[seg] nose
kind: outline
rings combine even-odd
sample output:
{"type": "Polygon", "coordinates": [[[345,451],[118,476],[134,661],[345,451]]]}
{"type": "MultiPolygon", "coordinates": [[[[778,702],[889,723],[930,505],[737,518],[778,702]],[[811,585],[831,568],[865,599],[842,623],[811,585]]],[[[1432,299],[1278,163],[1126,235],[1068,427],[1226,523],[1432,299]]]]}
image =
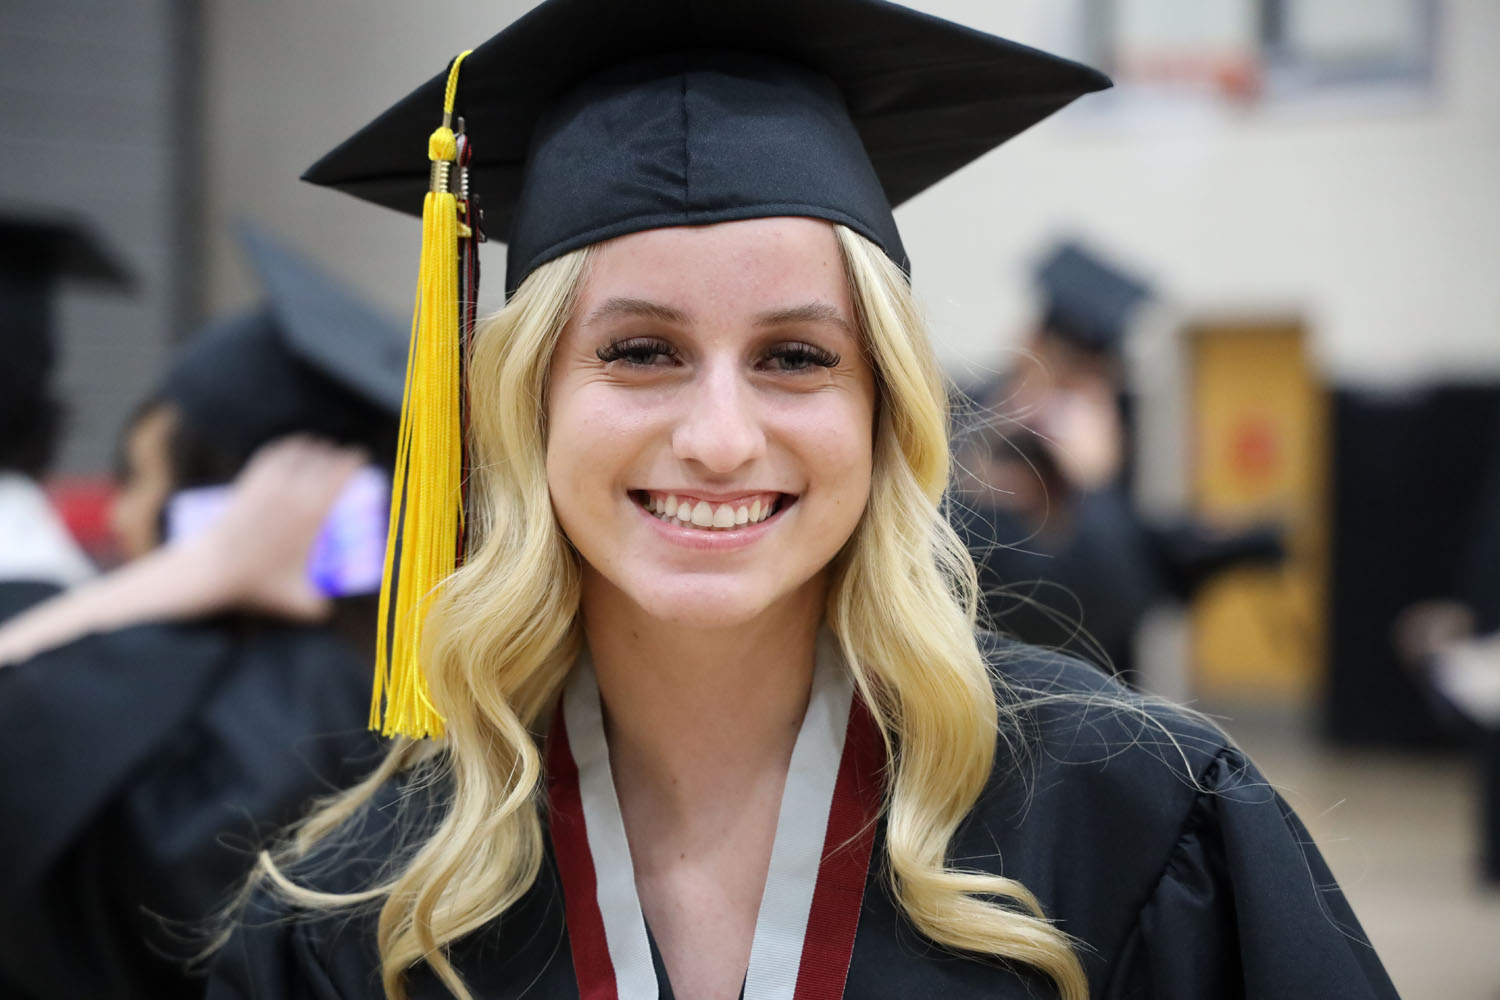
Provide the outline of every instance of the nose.
{"type": "Polygon", "coordinates": [[[747,384],[733,363],[707,366],[684,392],[682,412],[674,429],[672,443],[675,457],[698,466],[706,473],[727,476],[763,455],[766,441],[753,388],[747,384]]]}

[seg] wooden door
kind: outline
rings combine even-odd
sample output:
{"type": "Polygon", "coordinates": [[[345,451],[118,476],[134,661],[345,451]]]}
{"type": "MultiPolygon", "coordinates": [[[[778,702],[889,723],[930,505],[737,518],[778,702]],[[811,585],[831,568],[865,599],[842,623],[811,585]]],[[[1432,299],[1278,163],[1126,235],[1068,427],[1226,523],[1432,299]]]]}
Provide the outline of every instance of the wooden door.
{"type": "Polygon", "coordinates": [[[1191,417],[1189,480],[1194,510],[1226,525],[1273,518],[1285,527],[1290,557],[1284,567],[1240,569],[1223,574],[1199,592],[1190,613],[1193,686],[1198,697],[1307,702],[1315,696],[1322,664],[1324,599],[1327,571],[1327,421],[1325,392],[1309,361],[1304,328],[1296,321],[1203,322],[1188,329],[1191,417]]]}

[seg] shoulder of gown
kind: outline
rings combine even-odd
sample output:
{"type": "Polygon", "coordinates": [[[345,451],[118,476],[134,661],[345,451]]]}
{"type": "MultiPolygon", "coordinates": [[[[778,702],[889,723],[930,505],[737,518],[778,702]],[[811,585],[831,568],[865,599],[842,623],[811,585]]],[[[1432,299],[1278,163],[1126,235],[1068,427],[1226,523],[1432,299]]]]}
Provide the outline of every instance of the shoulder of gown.
{"type": "MultiPolygon", "coordinates": [[[[377,944],[379,902],[318,910],[302,909],[264,882],[252,895],[209,967],[207,1000],[385,1000],[377,944]]],[[[549,855],[533,885],[514,906],[476,934],[454,944],[449,955],[475,996],[496,999],[578,997],[566,934],[559,877],[549,855]]],[[[407,778],[388,781],[343,829],[325,839],[304,858],[290,863],[284,873],[300,887],[321,893],[351,894],[372,888],[400,869],[446,810],[446,781],[407,778]]],[[[450,996],[428,967],[419,965],[408,974],[407,993],[415,1000],[450,996]]]]}
{"type": "Polygon", "coordinates": [[[980,641],[995,675],[1000,701],[1012,708],[1020,737],[1010,745],[1002,740],[990,784],[955,841],[953,862],[1011,876],[1035,893],[1047,914],[1082,944],[1081,956],[1095,996],[1109,1000],[1189,1000],[1193,998],[1395,998],[1396,992],[1307,830],[1271,784],[1216,725],[1201,716],[1133,691],[1086,663],[986,635],[980,641]]]}
{"type": "MultiPolygon", "coordinates": [[[[207,990],[208,1000],[384,1000],[376,938],[379,903],[318,910],[300,909],[269,884],[261,882],[235,917],[232,932],[211,960],[207,990]]],[[[394,780],[384,784],[344,827],[313,848],[307,856],[287,863],[283,874],[297,886],[323,894],[355,894],[379,884],[409,853],[441,809],[438,793],[394,780]]]]}
{"type": "Polygon", "coordinates": [[[0,825],[0,896],[47,867],[138,767],[151,756],[202,700],[230,658],[230,642],[216,629],[191,626],[144,626],[86,637],[0,671],[0,779],[8,821],[0,825]]]}

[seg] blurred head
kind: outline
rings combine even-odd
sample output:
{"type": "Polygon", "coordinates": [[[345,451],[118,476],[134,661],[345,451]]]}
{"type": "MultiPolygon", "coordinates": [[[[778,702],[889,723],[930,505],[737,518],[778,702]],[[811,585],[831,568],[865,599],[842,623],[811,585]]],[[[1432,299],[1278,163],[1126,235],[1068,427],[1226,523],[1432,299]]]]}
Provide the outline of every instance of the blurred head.
{"type": "Polygon", "coordinates": [[[187,417],[177,404],[156,396],[141,405],[127,423],[117,455],[116,494],[110,510],[110,525],[123,560],[139,558],[164,542],[167,503],[175,492],[192,488],[232,483],[250,456],[223,444],[187,417]]]}
{"type": "Polygon", "coordinates": [[[45,473],[52,460],[61,421],[61,408],[49,391],[0,385],[0,473],[18,473],[36,479],[45,473]]]}
{"type": "Polygon", "coordinates": [[[117,460],[116,491],[109,514],[110,525],[121,559],[132,560],[140,557],[160,545],[163,511],[173,488],[174,477],[171,466],[171,445],[178,414],[170,404],[155,402],[142,407],[126,426],[117,460]]]}
{"type": "Polygon", "coordinates": [[[1083,345],[1072,337],[1059,333],[1044,323],[1037,328],[1028,342],[1025,357],[1038,368],[1037,383],[1047,389],[1070,390],[1101,385],[1116,389],[1123,385],[1124,372],[1118,347],[1105,348],[1083,345]]]}
{"type": "Polygon", "coordinates": [[[54,394],[56,357],[47,298],[29,283],[7,274],[0,260],[0,473],[16,473],[36,479],[42,476],[52,461],[63,411],[54,394]]]}

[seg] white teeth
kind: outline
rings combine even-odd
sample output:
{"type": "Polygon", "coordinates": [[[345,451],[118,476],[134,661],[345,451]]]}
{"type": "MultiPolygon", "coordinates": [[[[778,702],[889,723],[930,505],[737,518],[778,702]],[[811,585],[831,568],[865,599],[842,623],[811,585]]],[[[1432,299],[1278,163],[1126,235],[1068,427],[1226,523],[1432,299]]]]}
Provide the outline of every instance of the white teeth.
{"type": "Polygon", "coordinates": [[[642,504],[646,510],[664,522],[685,525],[691,524],[699,528],[722,530],[756,524],[768,519],[776,512],[777,504],[775,499],[764,501],[758,497],[748,503],[735,503],[711,504],[706,501],[687,498],[680,499],[674,494],[656,496],[648,493],[642,504]]]}

